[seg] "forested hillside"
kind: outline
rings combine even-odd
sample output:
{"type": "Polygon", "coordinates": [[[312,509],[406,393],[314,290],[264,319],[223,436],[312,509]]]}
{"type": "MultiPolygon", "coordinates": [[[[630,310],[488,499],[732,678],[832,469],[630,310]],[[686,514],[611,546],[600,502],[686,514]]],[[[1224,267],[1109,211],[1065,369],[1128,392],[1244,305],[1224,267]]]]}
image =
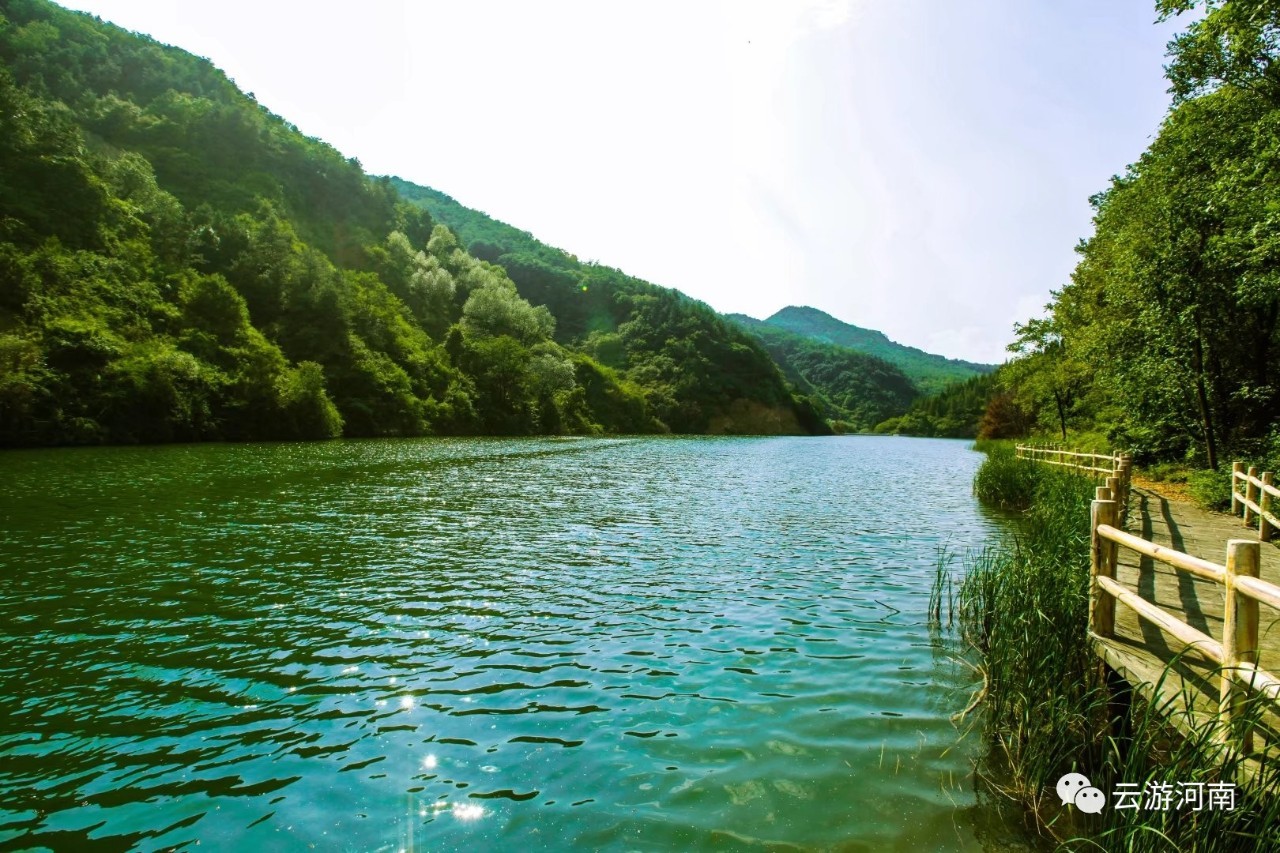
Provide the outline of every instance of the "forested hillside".
{"type": "Polygon", "coordinates": [[[1006,384],[1045,431],[1059,436],[1090,431],[1105,435],[1112,446],[1136,450],[1141,462],[1174,458],[1218,469],[1235,458],[1280,457],[1280,149],[1280,1],[1260,0],[1203,3],[1190,0],[1160,0],[1156,7],[1166,16],[1198,8],[1205,13],[1172,43],[1167,71],[1175,101],[1158,134],[1142,157],[1094,198],[1094,233],[1079,247],[1080,261],[1069,282],[1054,294],[1050,314],[1019,326],[1006,384]]]}
{"type": "Polygon", "coordinates": [[[805,396],[792,400],[777,367],[755,338],[705,305],[674,290],[659,287],[609,267],[579,261],[575,256],[544,244],[525,232],[465,207],[439,191],[393,178],[390,183],[404,197],[456,231],[473,255],[500,264],[514,282],[521,296],[538,306],[545,306],[556,320],[557,341],[581,348],[602,363],[621,371],[644,388],[655,414],[675,431],[723,431],[726,422],[751,432],[782,419],[793,419],[808,431],[825,431],[821,416],[805,396]]]}
{"type": "Polygon", "coordinates": [[[953,383],[967,379],[975,375],[992,372],[994,366],[951,359],[894,342],[881,332],[848,324],[816,308],[791,306],[782,309],[762,322],[816,340],[863,352],[884,360],[900,368],[923,394],[933,394],[953,383]]]}
{"type": "Polygon", "coordinates": [[[477,257],[419,206],[403,202],[389,180],[367,177],[358,162],[301,132],[244,94],[206,60],[39,0],[0,1],[0,445],[461,433],[728,432],[816,432],[826,428],[814,408],[793,392],[759,345],[699,303],[603,269],[568,266],[527,251],[496,266],[494,253],[479,245],[477,257]],[[516,287],[541,297],[535,307],[516,287]]]}
{"type": "Polygon", "coordinates": [[[826,418],[840,431],[868,431],[886,419],[902,414],[918,396],[917,389],[904,373],[893,364],[865,353],[795,334],[744,315],[727,315],[758,338],[790,381],[815,401],[826,418]]]}
{"type": "MultiPolygon", "coordinates": [[[[993,400],[999,393],[1000,370],[993,373],[981,374],[948,386],[935,394],[918,398],[907,412],[878,423],[874,429],[878,433],[959,438],[973,438],[978,435],[993,400]]],[[[1002,426],[1000,438],[1007,428],[1018,434],[1026,428],[1025,419],[1021,415],[1013,425],[1002,426]]]]}

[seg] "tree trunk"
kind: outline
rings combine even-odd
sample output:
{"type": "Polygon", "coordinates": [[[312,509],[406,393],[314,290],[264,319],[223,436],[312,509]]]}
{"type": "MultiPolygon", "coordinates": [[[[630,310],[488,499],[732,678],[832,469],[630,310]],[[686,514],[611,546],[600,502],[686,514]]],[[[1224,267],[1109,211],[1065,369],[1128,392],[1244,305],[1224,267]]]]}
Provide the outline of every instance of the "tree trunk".
{"type": "Polygon", "coordinates": [[[1067,439],[1067,432],[1065,412],[1065,406],[1063,396],[1059,392],[1055,391],[1054,396],[1060,423],[1060,428],[1063,441],[1065,443],[1067,439]]]}
{"type": "Polygon", "coordinates": [[[1209,403],[1205,382],[1202,340],[1197,335],[1193,342],[1193,366],[1196,372],[1195,382],[1197,401],[1200,413],[1208,464],[1212,470],[1218,470],[1217,450],[1214,429],[1212,412],[1209,403]]]}

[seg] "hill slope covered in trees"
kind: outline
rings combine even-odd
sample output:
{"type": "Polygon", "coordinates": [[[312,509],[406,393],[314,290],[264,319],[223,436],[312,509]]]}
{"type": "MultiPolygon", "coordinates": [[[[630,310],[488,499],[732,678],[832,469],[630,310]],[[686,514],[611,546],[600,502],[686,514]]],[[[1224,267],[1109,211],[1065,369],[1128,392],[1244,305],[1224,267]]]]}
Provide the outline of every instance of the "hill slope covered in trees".
{"type": "Polygon", "coordinates": [[[792,383],[817,403],[825,416],[840,430],[867,431],[886,420],[903,413],[919,395],[916,387],[898,367],[884,360],[859,351],[796,334],[741,314],[732,314],[728,317],[745,328],[758,338],[792,383]]]}
{"type": "Polygon", "coordinates": [[[813,406],[795,395],[761,346],[699,303],[603,269],[589,269],[566,285],[565,266],[529,252],[504,267],[472,254],[419,206],[402,202],[390,180],[367,177],[360,165],[261,107],[206,60],[41,0],[0,2],[0,445],[462,433],[725,432],[805,432],[826,428],[813,406]],[[555,295],[534,306],[516,289],[555,295]]]}
{"type": "Polygon", "coordinates": [[[541,243],[532,235],[462,205],[442,192],[392,177],[391,183],[403,198],[425,209],[432,217],[454,229],[473,254],[502,266],[526,300],[548,309],[556,320],[557,341],[581,348],[602,363],[619,370],[646,390],[655,414],[678,431],[722,431],[725,422],[746,425],[788,416],[788,405],[803,428],[816,432],[825,428],[813,402],[802,396],[789,405],[780,380],[781,374],[757,339],[707,306],[676,291],[648,283],[607,266],[582,262],[567,252],[541,243]]]}
{"type": "Polygon", "coordinates": [[[878,423],[874,429],[878,433],[959,438],[973,438],[978,436],[988,410],[1000,391],[1001,370],[992,373],[980,374],[947,386],[935,394],[917,398],[906,412],[878,423]]]}
{"type": "Polygon", "coordinates": [[[934,394],[950,384],[993,371],[996,366],[951,359],[894,342],[881,332],[862,328],[842,321],[816,308],[788,306],[761,322],[803,336],[866,353],[895,365],[903,371],[923,394],[934,394]]]}

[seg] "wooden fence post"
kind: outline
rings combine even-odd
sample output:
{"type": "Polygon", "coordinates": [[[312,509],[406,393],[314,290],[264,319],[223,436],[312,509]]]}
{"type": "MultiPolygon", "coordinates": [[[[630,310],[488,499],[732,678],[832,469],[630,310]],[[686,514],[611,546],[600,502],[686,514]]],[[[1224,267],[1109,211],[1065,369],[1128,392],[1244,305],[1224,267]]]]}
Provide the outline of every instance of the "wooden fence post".
{"type": "MultiPolygon", "coordinates": [[[[1246,680],[1237,668],[1242,661],[1256,665],[1258,660],[1258,626],[1259,606],[1257,601],[1237,593],[1235,586],[1237,576],[1259,577],[1260,544],[1252,540],[1230,540],[1227,545],[1226,568],[1224,582],[1223,667],[1220,690],[1220,714],[1222,718],[1222,736],[1224,740],[1237,726],[1247,698],[1247,690],[1239,683],[1246,680]]],[[[1252,731],[1247,728],[1241,733],[1241,750],[1247,754],[1253,748],[1252,731]]]]}
{"type": "MultiPolygon", "coordinates": [[[[1256,506],[1258,503],[1258,488],[1256,484],[1258,477],[1258,470],[1256,466],[1249,466],[1247,473],[1246,491],[1245,496],[1246,501],[1251,502],[1256,506]]],[[[1252,508],[1246,503],[1244,506],[1244,522],[1245,526],[1251,526],[1254,520],[1255,514],[1252,508]]]]}
{"type": "Polygon", "coordinates": [[[1239,502],[1237,490],[1237,478],[1244,470],[1244,462],[1233,462],[1231,480],[1231,505],[1230,510],[1233,515],[1239,515],[1238,507],[1241,506],[1239,502]]]}
{"type": "Polygon", "coordinates": [[[1264,487],[1260,490],[1261,494],[1259,501],[1259,506],[1261,510],[1259,525],[1259,542],[1271,542],[1273,528],[1266,515],[1271,512],[1271,495],[1267,488],[1273,486],[1274,480],[1274,472],[1264,472],[1261,479],[1264,487]]]}
{"type": "Polygon", "coordinates": [[[1116,549],[1111,542],[1098,534],[1099,525],[1114,525],[1116,518],[1116,505],[1106,487],[1099,487],[1096,491],[1096,498],[1091,505],[1091,571],[1090,594],[1090,631],[1101,637],[1108,638],[1114,636],[1115,599],[1099,587],[1096,578],[1101,577],[1114,578],[1116,549]]]}
{"type": "Polygon", "coordinates": [[[1126,504],[1130,495],[1132,478],[1133,464],[1133,457],[1131,453],[1123,453],[1122,458],[1123,473],[1122,476],[1122,486],[1125,494],[1126,504]]]}

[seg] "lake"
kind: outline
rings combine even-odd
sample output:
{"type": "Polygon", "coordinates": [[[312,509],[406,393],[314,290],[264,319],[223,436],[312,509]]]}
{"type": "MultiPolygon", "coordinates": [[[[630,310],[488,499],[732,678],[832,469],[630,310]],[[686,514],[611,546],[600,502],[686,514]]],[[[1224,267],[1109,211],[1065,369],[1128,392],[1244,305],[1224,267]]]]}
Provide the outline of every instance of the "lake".
{"type": "Polygon", "coordinates": [[[145,850],[200,845],[213,850],[671,849],[983,850],[1007,834],[975,796],[971,770],[980,739],[949,721],[970,699],[975,676],[927,626],[927,598],[939,556],[982,546],[998,527],[970,495],[979,456],[961,441],[847,436],[824,438],[433,439],[13,451],[0,454],[0,632],[0,846],[145,850]]]}

